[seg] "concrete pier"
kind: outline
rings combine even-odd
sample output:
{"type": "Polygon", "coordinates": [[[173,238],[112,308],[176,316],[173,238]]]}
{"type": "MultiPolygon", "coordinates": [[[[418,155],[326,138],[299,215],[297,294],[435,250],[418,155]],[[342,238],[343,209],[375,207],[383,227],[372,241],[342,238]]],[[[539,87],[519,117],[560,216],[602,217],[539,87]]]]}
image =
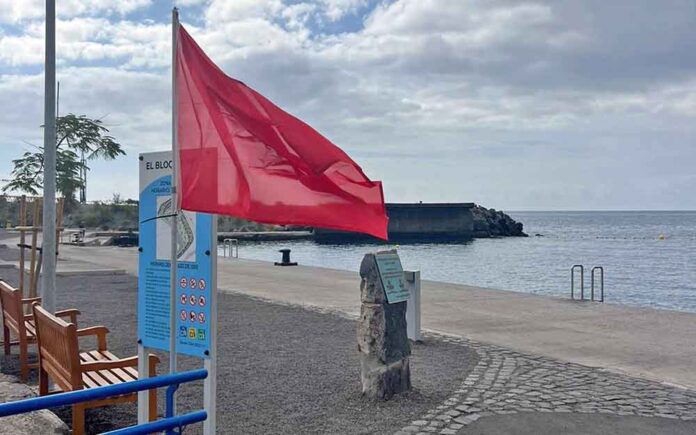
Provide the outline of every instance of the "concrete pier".
{"type": "MultiPolygon", "coordinates": [[[[696,357],[696,314],[607,304],[597,304],[498,290],[428,281],[422,281],[422,324],[423,328],[503,346],[522,351],[687,387],[696,388],[696,371],[692,368],[696,357]]],[[[292,268],[279,268],[265,262],[221,258],[218,264],[220,290],[241,293],[284,303],[308,305],[341,312],[357,317],[360,306],[359,294],[355,290],[360,280],[358,273],[346,271],[300,266],[292,268]]],[[[60,257],[88,262],[105,267],[123,269],[132,274],[137,274],[137,250],[129,248],[64,246],[60,257]]]]}
{"type": "MultiPolygon", "coordinates": [[[[474,222],[472,210],[476,204],[472,203],[386,203],[385,207],[389,220],[388,228],[389,240],[419,240],[423,241],[442,240],[464,240],[473,238],[474,222]]],[[[371,237],[357,233],[319,228],[315,228],[315,240],[320,241],[339,241],[363,239],[371,239],[371,237]]]]}

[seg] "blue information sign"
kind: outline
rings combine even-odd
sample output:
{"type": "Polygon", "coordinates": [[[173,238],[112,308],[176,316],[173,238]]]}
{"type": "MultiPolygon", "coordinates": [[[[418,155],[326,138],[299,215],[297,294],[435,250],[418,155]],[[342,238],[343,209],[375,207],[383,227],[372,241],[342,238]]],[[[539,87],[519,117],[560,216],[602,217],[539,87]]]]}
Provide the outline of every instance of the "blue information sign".
{"type": "Polygon", "coordinates": [[[174,220],[171,199],[171,152],[143,153],[140,159],[139,237],[140,242],[138,291],[138,335],[144,346],[168,351],[170,328],[170,283],[171,225],[176,222],[178,234],[177,241],[177,297],[175,304],[177,315],[177,352],[207,359],[210,348],[211,293],[213,289],[212,270],[216,246],[213,234],[213,215],[183,211],[174,220]]]}

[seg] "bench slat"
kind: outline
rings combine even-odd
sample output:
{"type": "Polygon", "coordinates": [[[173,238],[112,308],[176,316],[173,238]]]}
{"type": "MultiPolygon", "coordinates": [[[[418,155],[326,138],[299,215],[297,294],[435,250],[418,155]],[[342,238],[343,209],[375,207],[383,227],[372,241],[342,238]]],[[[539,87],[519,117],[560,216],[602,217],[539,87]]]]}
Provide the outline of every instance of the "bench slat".
{"type": "MultiPolygon", "coordinates": [[[[101,375],[101,371],[90,371],[84,373],[89,377],[96,383],[101,386],[106,385],[111,385],[111,382],[109,382],[109,379],[101,375]]],[[[83,362],[90,362],[95,361],[93,357],[87,352],[80,353],[80,358],[85,360],[83,362]]]]}
{"type": "Polygon", "coordinates": [[[29,321],[25,321],[25,325],[27,336],[27,338],[31,339],[35,339],[36,334],[36,330],[35,325],[33,320],[27,320],[29,321]]]}
{"type": "MultiPolygon", "coordinates": [[[[133,367],[125,367],[121,369],[118,370],[122,370],[124,371],[128,374],[129,378],[129,380],[136,380],[139,378],[137,369],[133,367]]],[[[105,351],[100,351],[102,354],[109,358],[116,359],[120,359],[114,355],[114,354],[107,350],[105,351]]]]}
{"type": "Polygon", "coordinates": [[[82,378],[83,383],[85,387],[90,388],[94,388],[100,386],[100,385],[95,382],[87,373],[83,373],[82,378]]]}
{"type": "MultiPolygon", "coordinates": [[[[127,382],[139,379],[138,378],[137,371],[130,367],[125,367],[123,368],[117,368],[109,370],[123,382],[127,382]]],[[[119,360],[116,356],[110,352],[106,351],[92,351],[91,354],[99,354],[103,358],[113,360],[119,360]]]]}
{"type": "MultiPolygon", "coordinates": [[[[86,372],[91,378],[102,385],[109,385],[122,383],[123,381],[116,376],[113,375],[110,370],[100,370],[98,371],[94,371],[86,372]]],[[[98,353],[95,357],[92,352],[81,352],[81,358],[86,362],[108,361],[109,359],[102,357],[98,353]]]]}

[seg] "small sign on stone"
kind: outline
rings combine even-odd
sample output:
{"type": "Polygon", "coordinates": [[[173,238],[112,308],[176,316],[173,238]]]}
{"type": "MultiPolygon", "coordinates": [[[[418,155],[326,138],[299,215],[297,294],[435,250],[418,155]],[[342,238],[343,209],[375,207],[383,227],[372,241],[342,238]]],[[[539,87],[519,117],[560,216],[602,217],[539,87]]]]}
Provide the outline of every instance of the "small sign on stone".
{"type": "Polygon", "coordinates": [[[383,287],[389,304],[407,301],[409,298],[409,292],[405,284],[403,269],[398,254],[394,251],[389,252],[380,252],[375,255],[378,268],[383,287]]]}

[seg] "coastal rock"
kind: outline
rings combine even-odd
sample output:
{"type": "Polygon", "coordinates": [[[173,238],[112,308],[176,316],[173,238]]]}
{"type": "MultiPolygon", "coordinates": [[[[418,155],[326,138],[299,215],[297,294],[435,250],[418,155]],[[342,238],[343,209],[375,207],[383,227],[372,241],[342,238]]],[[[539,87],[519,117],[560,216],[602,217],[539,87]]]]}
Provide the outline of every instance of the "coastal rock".
{"type": "MultiPolygon", "coordinates": [[[[23,434],[69,434],[68,426],[54,414],[48,410],[41,410],[33,412],[2,418],[2,433],[22,435],[23,434]]],[[[18,382],[15,377],[4,374],[0,376],[0,402],[4,403],[34,397],[36,396],[36,392],[26,385],[18,382]]]]}
{"type": "Polygon", "coordinates": [[[523,230],[523,224],[514,220],[508,215],[492,208],[488,209],[476,204],[472,211],[474,221],[473,236],[476,238],[499,237],[527,237],[523,230]]]}

